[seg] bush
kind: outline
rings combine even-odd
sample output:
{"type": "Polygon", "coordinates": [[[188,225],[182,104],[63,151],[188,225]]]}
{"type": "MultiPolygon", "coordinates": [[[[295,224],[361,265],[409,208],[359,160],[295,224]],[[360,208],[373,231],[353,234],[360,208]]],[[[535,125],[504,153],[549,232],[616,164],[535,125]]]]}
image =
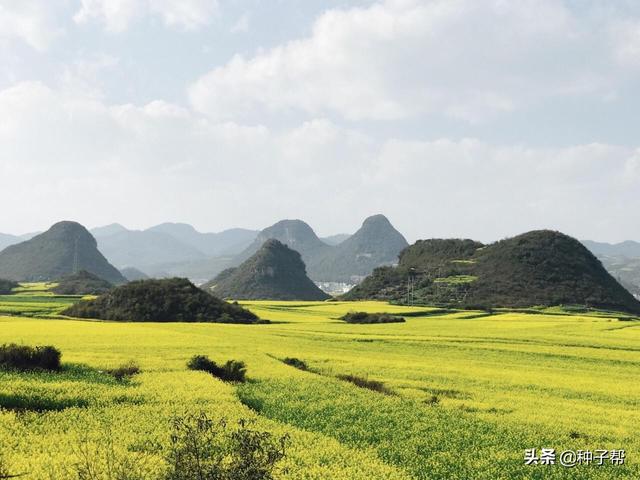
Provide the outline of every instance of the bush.
{"type": "Polygon", "coordinates": [[[338,375],[337,378],[344,381],[350,382],[359,387],[386,394],[392,394],[392,391],[387,388],[382,381],[371,380],[353,375],[338,375]]]}
{"type": "Polygon", "coordinates": [[[297,358],[288,357],[283,360],[283,364],[284,363],[300,370],[307,371],[308,369],[308,365],[304,361],[297,358]]]}
{"type": "Polygon", "coordinates": [[[232,360],[227,361],[223,366],[218,366],[216,363],[205,356],[200,355],[196,355],[187,363],[187,367],[191,370],[205,371],[218,378],[224,381],[231,382],[244,382],[246,379],[246,366],[244,362],[232,360]]]}
{"type": "Polygon", "coordinates": [[[402,323],[406,321],[403,317],[395,316],[385,313],[350,312],[339,318],[350,324],[371,324],[394,323],[402,323]]]}
{"type": "Polygon", "coordinates": [[[11,294],[14,288],[18,288],[19,284],[13,281],[8,280],[0,279],[0,294],[4,295],[7,294],[11,294]]]}
{"type": "Polygon", "coordinates": [[[10,370],[14,369],[23,371],[38,370],[43,370],[56,371],[61,369],[61,352],[52,346],[40,346],[32,347],[24,345],[10,344],[5,344],[0,347],[0,369],[10,370]]]}
{"type": "Polygon", "coordinates": [[[122,381],[126,378],[129,378],[142,372],[140,368],[135,362],[131,361],[114,369],[107,370],[107,373],[112,376],[118,381],[122,381]]]}
{"type": "Polygon", "coordinates": [[[240,420],[236,429],[229,431],[226,421],[214,422],[204,413],[174,418],[167,460],[169,467],[165,480],[272,480],[277,463],[284,458],[287,435],[276,440],[270,433],[250,429],[251,422],[240,420]]]}

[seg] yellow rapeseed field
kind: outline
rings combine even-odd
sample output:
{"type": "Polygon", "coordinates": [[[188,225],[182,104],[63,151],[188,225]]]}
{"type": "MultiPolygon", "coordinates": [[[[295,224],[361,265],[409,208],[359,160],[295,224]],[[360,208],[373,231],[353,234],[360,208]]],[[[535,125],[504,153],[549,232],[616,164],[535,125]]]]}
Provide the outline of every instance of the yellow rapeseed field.
{"type": "Polygon", "coordinates": [[[35,480],[74,479],[73,464],[89,451],[101,462],[107,445],[119,459],[132,461],[142,478],[157,479],[165,468],[159,447],[168,437],[171,416],[204,410],[211,418],[255,419],[262,430],[291,435],[287,455],[276,475],[288,479],[391,479],[640,478],[638,427],[640,423],[640,322],[603,315],[568,315],[559,310],[537,313],[441,312],[431,308],[394,306],[378,302],[243,302],[247,307],[272,324],[256,325],[97,322],[55,318],[67,300],[34,296],[30,301],[0,297],[0,311],[14,316],[0,316],[0,344],[12,342],[34,345],[54,345],[63,352],[63,373],[0,373],[0,455],[10,472],[35,480]],[[626,465],[564,467],[523,465],[526,448],[566,450],[625,449],[626,465]],[[249,382],[241,385],[226,384],[204,373],[186,370],[186,361],[199,353],[218,361],[233,359],[247,362],[249,382]],[[337,319],[349,311],[385,312],[406,315],[406,323],[352,326],[337,319]],[[143,371],[129,382],[120,383],[102,372],[131,360],[137,362],[143,371]],[[373,392],[337,378],[344,374],[384,382],[390,393],[373,392]],[[311,371],[302,371],[281,362],[288,356],[305,361],[311,371]]]}

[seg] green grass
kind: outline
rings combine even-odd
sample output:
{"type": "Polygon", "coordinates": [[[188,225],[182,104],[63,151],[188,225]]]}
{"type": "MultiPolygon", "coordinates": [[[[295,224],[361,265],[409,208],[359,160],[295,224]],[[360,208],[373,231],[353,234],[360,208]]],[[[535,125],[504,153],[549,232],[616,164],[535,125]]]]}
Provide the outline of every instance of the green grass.
{"type": "MultiPolygon", "coordinates": [[[[0,373],[0,428],[0,450],[14,472],[28,472],[26,479],[73,479],[68,469],[76,457],[78,441],[86,435],[97,446],[111,437],[122,453],[143,462],[149,479],[157,478],[163,468],[157,446],[169,436],[169,417],[178,412],[204,410],[212,417],[255,418],[262,429],[292,435],[285,466],[278,478],[351,479],[417,479],[640,478],[638,429],[640,414],[640,322],[602,312],[572,313],[562,309],[526,313],[502,311],[492,315],[471,311],[439,312],[435,309],[397,306],[376,302],[242,302],[254,312],[276,323],[266,325],[123,323],[13,317],[0,317],[0,343],[52,344],[63,351],[63,362],[70,366],[61,374],[0,373]],[[524,467],[524,449],[543,447],[561,449],[627,449],[628,461],[624,467],[524,467]],[[200,353],[219,363],[231,359],[247,362],[249,382],[242,385],[225,384],[205,373],[186,370],[187,360],[200,353]],[[350,311],[384,312],[406,316],[407,323],[352,326],[336,319],[350,311]],[[143,372],[122,384],[104,372],[130,360],[139,364],[143,372]],[[344,374],[382,382],[390,394],[368,390],[336,378],[344,374]],[[292,368],[281,361],[292,356],[307,363],[309,371],[292,368]]],[[[0,305],[12,303],[2,298],[0,305]]]]}

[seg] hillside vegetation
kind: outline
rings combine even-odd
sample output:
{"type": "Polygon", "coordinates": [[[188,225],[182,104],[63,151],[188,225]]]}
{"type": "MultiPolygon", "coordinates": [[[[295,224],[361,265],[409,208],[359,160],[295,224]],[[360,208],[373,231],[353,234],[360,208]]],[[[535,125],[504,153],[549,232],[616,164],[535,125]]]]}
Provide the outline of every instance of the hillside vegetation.
{"type": "Polygon", "coordinates": [[[162,280],[143,280],[131,282],[116,288],[94,300],[88,300],[80,302],[63,311],[64,315],[81,318],[138,322],[207,322],[230,323],[256,323],[259,317],[237,305],[222,301],[198,288],[186,279],[174,278],[162,280]]]}
{"type": "Polygon", "coordinates": [[[299,253],[274,239],[269,239],[257,252],[238,267],[225,270],[214,279],[206,284],[202,288],[222,298],[228,298],[242,300],[324,300],[330,297],[321,290],[307,277],[305,266],[299,253]]]}
{"type": "Polygon", "coordinates": [[[518,307],[565,305],[576,305],[636,313],[640,313],[640,303],[607,272],[599,260],[578,241],[559,232],[545,231],[534,231],[486,246],[470,240],[426,240],[418,242],[401,253],[398,267],[379,268],[361,284],[345,295],[345,299],[377,299],[471,308],[518,307]]]}
{"type": "Polygon", "coordinates": [[[19,285],[18,283],[10,280],[0,279],[0,295],[6,295],[12,293],[13,289],[18,287],[19,285]]]}
{"type": "Polygon", "coordinates": [[[60,295],[98,295],[103,294],[109,291],[113,288],[112,284],[100,278],[95,275],[83,270],[79,272],[63,277],[57,281],[57,285],[51,289],[53,293],[60,295]]]}

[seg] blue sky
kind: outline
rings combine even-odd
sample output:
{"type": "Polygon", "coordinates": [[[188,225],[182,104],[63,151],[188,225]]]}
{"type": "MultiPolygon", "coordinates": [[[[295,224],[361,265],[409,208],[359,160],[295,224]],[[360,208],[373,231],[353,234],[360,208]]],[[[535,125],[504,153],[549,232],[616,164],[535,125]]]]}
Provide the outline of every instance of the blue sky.
{"type": "Polygon", "coordinates": [[[238,226],[261,229],[283,218],[303,218],[322,235],[355,230],[367,215],[382,212],[410,239],[454,236],[491,240],[537,228],[555,228],[581,238],[614,241],[640,238],[640,225],[634,220],[640,205],[640,121],[640,3],[633,1],[481,0],[292,1],[236,0],[0,0],[0,203],[16,207],[4,211],[0,231],[12,233],[40,230],[60,219],[75,219],[90,227],[115,222],[140,229],[164,221],[185,221],[206,232],[238,226]]]}

